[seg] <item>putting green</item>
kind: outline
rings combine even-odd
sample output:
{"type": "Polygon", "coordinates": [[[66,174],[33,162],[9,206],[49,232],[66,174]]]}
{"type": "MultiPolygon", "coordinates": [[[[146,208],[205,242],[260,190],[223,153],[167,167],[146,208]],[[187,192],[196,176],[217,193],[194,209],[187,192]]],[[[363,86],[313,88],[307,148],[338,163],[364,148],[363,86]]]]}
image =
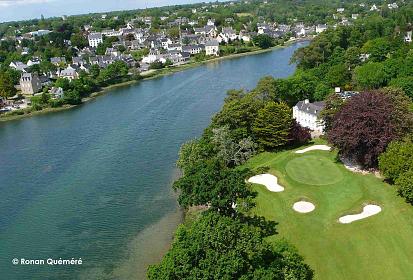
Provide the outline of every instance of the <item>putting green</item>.
{"type": "Polygon", "coordinates": [[[324,157],[316,156],[309,155],[295,158],[288,162],[286,166],[286,171],[289,176],[294,180],[298,182],[310,185],[328,185],[336,183],[343,179],[343,175],[339,168],[329,159],[324,157]]]}

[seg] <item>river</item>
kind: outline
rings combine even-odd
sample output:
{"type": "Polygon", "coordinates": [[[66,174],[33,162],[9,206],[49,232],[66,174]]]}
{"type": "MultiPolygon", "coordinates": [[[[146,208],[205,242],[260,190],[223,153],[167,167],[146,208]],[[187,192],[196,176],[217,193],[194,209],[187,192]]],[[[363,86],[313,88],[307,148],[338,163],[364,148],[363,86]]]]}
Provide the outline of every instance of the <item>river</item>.
{"type": "Polygon", "coordinates": [[[176,175],[175,163],[180,145],[188,140],[199,136],[222,105],[227,90],[235,88],[253,89],[260,78],[267,75],[286,77],[294,72],[296,66],[288,64],[293,51],[307,43],[297,43],[288,47],[265,53],[214,62],[173,74],[116,89],[85,104],[69,110],[32,117],[0,124],[0,278],[9,280],[42,279],[144,279],[146,265],[158,261],[171,242],[172,234],[182,217],[170,185],[176,175]],[[82,259],[82,265],[61,266],[12,264],[12,258],[23,259],[82,259]]]}

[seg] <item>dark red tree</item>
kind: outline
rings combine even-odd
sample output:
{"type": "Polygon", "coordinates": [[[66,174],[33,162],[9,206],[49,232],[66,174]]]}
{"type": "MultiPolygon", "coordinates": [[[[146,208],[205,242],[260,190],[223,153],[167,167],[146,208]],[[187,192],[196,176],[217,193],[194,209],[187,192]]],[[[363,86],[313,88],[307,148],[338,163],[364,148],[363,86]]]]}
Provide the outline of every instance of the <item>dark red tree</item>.
{"type": "Polygon", "coordinates": [[[330,130],[328,133],[328,140],[339,150],[339,154],[345,158],[356,162],[366,168],[376,167],[378,163],[378,157],[392,140],[399,139],[411,130],[412,126],[412,115],[409,109],[410,102],[403,96],[399,93],[393,90],[376,91],[360,93],[347,101],[335,116],[330,130]]]}
{"type": "Polygon", "coordinates": [[[304,144],[310,141],[311,139],[311,130],[308,128],[303,127],[298,123],[294,120],[293,120],[289,135],[289,144],[292,145],[297,145],[304,144]]]}

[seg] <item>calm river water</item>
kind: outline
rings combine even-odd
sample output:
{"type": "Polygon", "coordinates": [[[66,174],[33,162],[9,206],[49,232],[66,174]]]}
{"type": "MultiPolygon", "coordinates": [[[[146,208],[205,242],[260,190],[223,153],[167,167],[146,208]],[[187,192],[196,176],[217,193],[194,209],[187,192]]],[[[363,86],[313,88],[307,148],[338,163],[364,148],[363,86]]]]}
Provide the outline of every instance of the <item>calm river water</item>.
{"type": "Polygon", "coordinates": [[[298,43],[288,47],[261,54],[216,62],[138,84],[114,90],[88,103],[73,109],[0,124],[0,279],[15,280],[36,279],[143,279],[147,265],[158,261],[170,243],[174,231],[181,218],[171,184],[176,173],[175,163],[180,145],[186,141],[200,135],[212,117],[221,107],[227,90],[235,88],[253,89],[260,78],[266,75],[285,77],[293,73],[295,66],[288,63],[294,51],[306,43],[298,43]],[[12,265],[12,258],[23,259],[82,259],[82,265],[67,266],[33,265],[12,265]]]}

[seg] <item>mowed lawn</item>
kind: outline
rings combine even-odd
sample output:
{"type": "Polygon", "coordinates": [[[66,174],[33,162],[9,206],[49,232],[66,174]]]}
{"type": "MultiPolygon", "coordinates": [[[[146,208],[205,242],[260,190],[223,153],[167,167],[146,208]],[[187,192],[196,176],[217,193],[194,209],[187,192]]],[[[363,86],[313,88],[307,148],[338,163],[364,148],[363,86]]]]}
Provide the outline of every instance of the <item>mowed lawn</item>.
{"type": "Polygon", "coordinates": [[[295,154],[293,150],[276,153],[262,153],[251,159],[245,166],[252,168],[263,166],[270,167],[269,173],[277,176],[279,184],[285,187],[285,191],[278,193],[269,192],[263,185],[252,185],[257,192],[255,213],[277,222],[278,235],[273,236],[268,239],[284,238],[292,242],[315,271],[316,279],[335,280],[342,280],[413,279],[413,207],[397,196],[394,188],[372,175],[361,175],[349,171],[340,163],[336,162],[336,152],[312,151],[302,154],[295,154]],[[343,215],[361,212],[362,208],[367,202],[382,206],[382,211],[374,216],[348,224],[338,224],[338,218],[343,215]],[[313,212],[305,214],[296,213],[292,208],[293,203],[302,199],[315,203],[316,208],[313,212]]]}

